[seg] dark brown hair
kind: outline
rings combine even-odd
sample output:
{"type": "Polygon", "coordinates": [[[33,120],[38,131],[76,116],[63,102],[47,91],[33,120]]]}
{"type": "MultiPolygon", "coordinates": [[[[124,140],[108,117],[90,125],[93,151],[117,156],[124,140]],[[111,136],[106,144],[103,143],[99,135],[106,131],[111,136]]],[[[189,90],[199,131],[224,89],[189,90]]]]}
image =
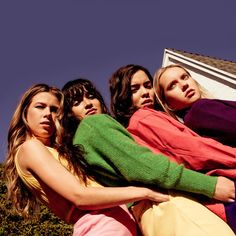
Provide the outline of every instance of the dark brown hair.
{"type": "Polygon", "coordinates": [[[81,78],[77,78],[79,79],[72,80],[68,82],[63,86],[62,91],[65,97],[64,108],[65,115],[63,121],[63,126],[65,127],[67,135],[69,139],[73,139],[73,137],[78,126],[80,121],[75,118],[72,111],[72,108],[75,102],[81,102],[83,99],[84,95],[92,95],[94,99],[95,98],[99,100],[102,109],[102,113],[109,114],[108,108],[107,107],[101,94],[96,88],[91,81],[86,79],[81,78]]]}
{"type": "Polygon", "coordinates": [[[123,125],[127,127],[130,118],[137,109],[133,106],[132,101],[131,80],[134,74],[140,70],[145,72],[151,82],[153,82],[153,79],[150,73],[147,69],[142,66],[133,64],[128,64],[128,65],[121,67],[116,71],[113,73],[109,81],[109,85],[111,98],[111,103],[110,105],[112,116],[123,125]]]}

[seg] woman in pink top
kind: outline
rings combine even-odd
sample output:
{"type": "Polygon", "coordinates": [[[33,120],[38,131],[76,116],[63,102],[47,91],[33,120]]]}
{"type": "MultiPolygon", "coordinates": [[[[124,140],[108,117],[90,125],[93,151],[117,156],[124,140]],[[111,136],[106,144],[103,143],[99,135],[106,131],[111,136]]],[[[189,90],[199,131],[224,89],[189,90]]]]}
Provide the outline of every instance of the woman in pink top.
{"type": "Polygon", "coordinates": [[[7,182],[8,193],[12,200],[13,205],[20,215],[28,217],[37,210],[38,200],[44,204],[63,220],[70,224],[74,224],[74,231],[73,235],[115,235],[130,236],[137,235],[135,222],[129,213],[125,205],[119,205],[143,199],[148,199],[156,201],[164,201],[169,200],[167,196],[145,188],[134,187],[106,188],[96,183],[91,177],[86,175],[88,168],[83,158],[84,155],[82,147],[63,143],[63,131],[60,121],[63,115],[63,103],[64,97],[59,89],[43,84],[37,84],[28,89],[23,96],[11,120],[8,136],[8,151],[5,166],[5,174],[7,182]]]}
{"type": "MultiPolygon", "coordinates": [[[[182,163],[188,168],[212,175],[222,175],[234,179],[236,178],[236,149],[222,144],[214,140],[208,138],[204,138],[195,133],[184,125],[168,115],[161,111],[154,110],[155,106],[155,98],[152,85],[153,79],[149,72],[141,66],[131,64],[120,68],[113,74],[110,80],[111,104],[111,111],[114,117],[124,125],[138,143],[148,147],[157,153],[163,153],[175,162],[182,163]],[[121,116],[126,117],[125,121],[121,116]]],[[[220,204],[217,205],[213,204],[207,206],[222,218],[227,221],[236,233],[236,222],[233,216],[235,204],[220,204]]]]}

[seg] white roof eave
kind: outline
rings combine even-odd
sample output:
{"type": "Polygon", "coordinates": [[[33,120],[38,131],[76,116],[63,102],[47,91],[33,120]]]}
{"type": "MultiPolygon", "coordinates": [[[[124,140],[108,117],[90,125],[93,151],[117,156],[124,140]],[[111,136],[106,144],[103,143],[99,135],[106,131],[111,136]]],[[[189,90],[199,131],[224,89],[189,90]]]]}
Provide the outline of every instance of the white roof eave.
{"type": "Polygon", "coordinates": [[[164,52],[162,65],[164,66],[165,65],[172,64],[169,62],[174,61],[176,61],[173,63],[178,63],[178,62],[182,64],[186,64],[191,67],[201,70],[214,76],[216,76],[231,83],[236,84],[236,75],[230,73],[225,71],[206,64],[193,59],[185,56],[176,52],[170,51],[172,50],[165,49],[164,52]]]}

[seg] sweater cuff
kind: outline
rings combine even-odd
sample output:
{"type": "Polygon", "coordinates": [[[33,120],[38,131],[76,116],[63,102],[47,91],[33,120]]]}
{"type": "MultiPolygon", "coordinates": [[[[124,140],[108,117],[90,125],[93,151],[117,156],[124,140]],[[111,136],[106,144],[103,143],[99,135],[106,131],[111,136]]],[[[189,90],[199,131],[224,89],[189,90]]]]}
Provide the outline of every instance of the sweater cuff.
{"type": "Polygon", "coordinates": [[[204,174],[198,173],[194,173],[193,171],[186,169],[184,171],[177,188],[180,190],[187,189],[188,189],[189,192],[197,193],[198,194],[202,194],[209,197],[209,198],[213,198],[215,191],[217,181],[217,177],[215,176],[209,176],[204,174]]]}

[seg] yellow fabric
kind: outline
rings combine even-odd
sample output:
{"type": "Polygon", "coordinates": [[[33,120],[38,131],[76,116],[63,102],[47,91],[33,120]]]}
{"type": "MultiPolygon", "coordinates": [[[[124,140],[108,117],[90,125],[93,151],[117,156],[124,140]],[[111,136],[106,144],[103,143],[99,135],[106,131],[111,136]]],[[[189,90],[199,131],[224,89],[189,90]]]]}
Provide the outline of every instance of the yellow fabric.
{"type": "Polygon", "coordinates": [[[193,199],[188,196],[181,194],[174,193],[171,191],[169,191],[170,201],[161,203],[154,203],[150,201],[145,200],[140,202],[132,207],[133,213],[137,221],[144,236],[212,236],[231,236],[235,235],[228,225],[220,218],[205,207],[193,199]]]}
{"type": "Polygon", "coordinates": [[[15,156],[15,161],[16,169],[18,173],[19,176],[24,183],[31,191],[35,193],[35,194],[40,200],[41,201],[48,204],[49,202],[47,197],[45,193],[41,187],[40,183],[38,181],[32,174],[24,172],[21,168],[18,162],[18,158],[17,157],[18,151],[15,156]]]}
{"type": "MultiPolygon", "coordinates": [[[[18,174],[24,183],[30,190],[32,192],[36,195],[39,200],[47,205],[49,204],[49,200],[46,194],[38,180],[34,177],[31,173],[25,172],[21,169],[20,164],[19,166],[17,155],[18,157],[18,151],[15,156],[15,163],[18,174]]],[[[59,161],[67,170],[68,168],[68,163],[66,159],[60,158],[58,153],[55,149],[48,147],[47,148],[55,159],[59,161]]],[[[70,222],[70,219],[74,212],[78,210],[75,206],[71,204],[71,206],[67,213],[65,217],[67,222],[70,222]]],[[[87,185],[89,186],[98,187],[103,187],[100,185],[96,182],[92,180],[88,179],[87,181],[87,185]]],[[[82,185],[85,185],[83,184],[85,183],[81,182],[82,185]]]]}
{"type": "MultiPolygon", "coordinates": [[[[19,165],[17,157],[18,152],[17,151],[15,158],[15,163],[17,171],[19,175],[22,180],[31,191],[35,192],[39,199],[44,202],[48,203],[49,202],[47,197],[45,193],[42,189],[40,184],[38,181],[32,174],[23,172],[19,165]]],[[[68,163],[66,159],[60,158],[58,153],[55,149],[48,147],[47,148],[55,159],[61,163],[67,170],[68,168],[68,163]]],[[[88,186],[98,187],[102,187],[102,186],[98,184],[98,183],[89,179],[87,181],[88,185],[87,183],[88,186]]],[[[82,186],[83,185],[85,184],[81,182],[82,186]]]]}

